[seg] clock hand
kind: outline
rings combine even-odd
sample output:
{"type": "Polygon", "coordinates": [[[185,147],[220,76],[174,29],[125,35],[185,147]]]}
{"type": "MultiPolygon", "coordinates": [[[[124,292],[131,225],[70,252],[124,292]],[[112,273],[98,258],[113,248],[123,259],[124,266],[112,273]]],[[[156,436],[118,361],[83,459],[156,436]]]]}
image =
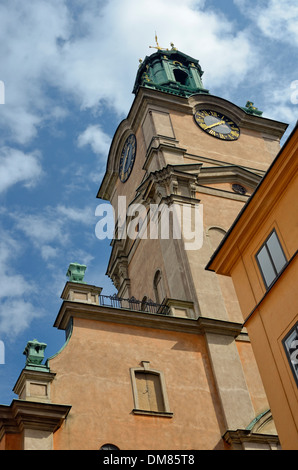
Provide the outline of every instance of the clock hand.
{"type": "Polygon", "coordinates": [[[128,156],[129,152],[129,148],[127,148],[126,151],[125,156],[123,160],[123,165],[122,163],[123,171],[124,171],[126,164],[126,163],[128,156]]]}
{"type": "Polygon", "coordinates": [[[212,128],[221,124],[226,124],[226,122],[222,120],[220,121],[219,121],[213,124],[206,127],[205,126],[205,130],[208,129],[212,128]]]}

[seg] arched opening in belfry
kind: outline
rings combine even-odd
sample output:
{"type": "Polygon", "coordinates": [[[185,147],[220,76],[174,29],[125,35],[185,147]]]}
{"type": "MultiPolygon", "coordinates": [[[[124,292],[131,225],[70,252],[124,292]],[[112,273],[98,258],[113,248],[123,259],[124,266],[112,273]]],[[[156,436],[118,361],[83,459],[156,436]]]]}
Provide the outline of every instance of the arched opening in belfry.
{"type": "Polygon", "coordinates": [[[188,78],[189,78],[187,73],[182,70],[178,69],[174,69],[174,73],[175,79],[176,81],[183,85],[187,85],[188,83],[188,78]]]}

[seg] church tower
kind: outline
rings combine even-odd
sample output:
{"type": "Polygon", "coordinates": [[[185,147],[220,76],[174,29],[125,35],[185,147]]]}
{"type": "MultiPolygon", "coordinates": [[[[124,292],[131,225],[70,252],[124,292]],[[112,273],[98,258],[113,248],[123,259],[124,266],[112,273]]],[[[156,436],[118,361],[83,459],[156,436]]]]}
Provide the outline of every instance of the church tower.
{"type": "Polygon", "coordinates": [[[107,272],[118,290],[119,297],[134,298],[168,306],[170,316],[196,320],[200,323],[227,429],[245,429],[255,412],[246,375],[249,370],[246,360],[253,360],[248,336],[241,328],[242,316],[231,280],[206,271],[205,267],[210,257],[265,173],[280,147],[279,141],[286,128],[285,124],[262,117],[262,113],[250,102],[240,107],[222,98],[212,95],[203,85],[202,78],[203,72],[198,61],[179,51],[172,45],[170,50],[157,47],[157,51],[140,63],[133,90],[136,97],[127,118],[119,126],[112,143],[105,175],[97,196],[111,202],[119,222],[118,205],[119,197],[125,197],[127,220],[140,206],[147,208],[140,215],[136,229],[143,228],[135,237],[122,237],[117,225],[107,272]],[[159,225],[159,239],[150,238],[150,223],[154,217],[151,207],[160,209],[158,221],[162,222],[162,212],[165,207],[178,209],[180,220],[186,211],[192,220],[192,240],[177,236],[172,231],[169,238],[162,238],[159,225]]]}
{"type": "Polygon", "coordinates": [[[140,63],[133,91],[136,96],[127,118],[121,122],[113,139],[108,159],[106,172],[97,196],[111,203],[115,213],[116,231],[107,272],[117,289],[119,297],[142,299],[170,305],[172,314],[192,318],[202,317],[224,321],[241,321],[240,311],[231,283],[205,270],[209,258],[256,187],[279,149],[279,141],[286,127],[281,123],[260,117],[262,113],[249,102],[242,108],[222,98],[212,95],[203,87],[202,78],[203,72],[198,61],[177,50],[173,45],[170,50],[157,47],[157,51],[140,63]],[[185,223],[189,235],[175,229],[173,220],[185,223]],[[166,215],[172,224],[170,230],[162,233],[162,222],[166,220],[166,215]],[[158,235],[152,236],[153,220],[158,227],[158,235]],[[136,232],[126,229],[130,221],[136,232]],[[125,203],[124,215],[119,212],[125,203]]]}
{"type": "MultiPolygon", "coordinates": [[[[55,413],[56,420],[50,431],[45,427],[48,445],[55,449],[91,449],[150,450],[275,449],[280,445],[247,333],[242,326],[242,316],[231,280],[204,269],[212,254],[265,173],[279,149],[279,142],[286,128],[285,124],[262,117],[262,113],[248,101],[243,108],[212,94],[203,87],[201,66],[197,60],[177,50],[172,43],[171,49],[161,49],[157,43],[156,52],[140,61],[133,90],[135,97],[128,115],[119,125],[113,138],[108,157],[106,171],[97,195],[103,201],[108,201],[115,214],[115,229],[107,271],[117,290],[117,295],[106,299],[100,288],[84,283],[85,266],[72,264],[67,273],[69,279],[62,293],[63,301],[54,326],[66,330],[66,343],[60,352],[47,360],[45,366],[27,364],[16,384],[15,391],[39,416],[39,427],[27,439],[27,448],[36,444],[42,413],[55,413]],[[46,387],[47,393],[42,402],[37,395],[28,393],[30,380],[46,387]]],[[[11,424],[13,407],[4,411],[11,424]]]]}

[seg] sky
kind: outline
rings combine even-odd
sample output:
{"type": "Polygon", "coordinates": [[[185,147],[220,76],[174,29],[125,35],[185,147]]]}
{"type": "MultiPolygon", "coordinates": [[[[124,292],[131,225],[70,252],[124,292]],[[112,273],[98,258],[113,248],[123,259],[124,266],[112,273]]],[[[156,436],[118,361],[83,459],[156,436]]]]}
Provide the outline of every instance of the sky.
{"type": "Polygon", "coordinates": [[[67,280],[66,273],[71,261],[87,265],[85,282],[102,287],[105,295],[113,294],[115,290],[110,280],[105,274],[110,252],[110,240],[97,240],[94,229],[98,220],[94,213],[100,201],[96,197],[105,169],[111,139],[118,125],[127,115],[134,99],[132,92],[139,61],[152,53],[157,33],[159,45],[168,49],[172,41],[177,49],[199,60],[204,73],[203,84],[210,92],[243,107],[249,99],[268,118],[290,124],[282,143],[296,124],[298,107],[298,4],[295,0],[31,0],[0,0],[0,277],[0,404],[9,405],[16,396],[12,390],[25,364],[24,348],[29,340],[36,339],[47,344],[45,359],[59,351],[65,340],[65,333],[53,327],[61,302],[61,294],[67,280]]]}

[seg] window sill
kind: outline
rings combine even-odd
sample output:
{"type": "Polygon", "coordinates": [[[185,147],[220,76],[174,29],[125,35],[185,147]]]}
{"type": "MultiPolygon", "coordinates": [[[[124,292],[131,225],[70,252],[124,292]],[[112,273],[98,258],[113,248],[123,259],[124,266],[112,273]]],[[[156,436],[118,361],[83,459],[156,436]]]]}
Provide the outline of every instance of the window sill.
{"type": "Polygon", "coordinates": [[[171,412],[167,412],[155,411],[136,409],[134,409],[132,410],[133,414],[142,415],[153,416],[160,417],[171,418],[173,417],[173,413],[171,412]]]}

